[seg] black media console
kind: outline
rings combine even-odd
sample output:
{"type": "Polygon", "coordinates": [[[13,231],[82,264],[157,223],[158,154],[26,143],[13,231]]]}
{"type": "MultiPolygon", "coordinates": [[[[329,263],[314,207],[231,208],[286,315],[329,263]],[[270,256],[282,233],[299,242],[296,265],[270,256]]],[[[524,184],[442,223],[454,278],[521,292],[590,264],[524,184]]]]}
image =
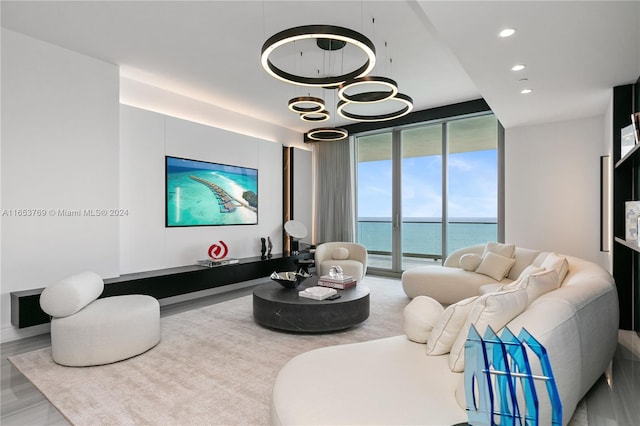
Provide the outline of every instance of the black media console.
{"type": "MultiPolygon", "coordinates": [[[[100,297],[104,297],[131,294],[145,294],[160,299],[223,286],[231,284],[269,276],[272,272],[293,271],[298,268],[298,259],[313,259],[313,254],[302,253],[294,256],[275,255],[271,258],[263,260],[259,257],[240,259],[238,263],[209,268],[194,265],[123,275],[116,278],[106,279],[104,290],[100,297]]],[[[18,328],[23,328],[46,323],[50,321],[49,316],[40,309],[39,298],[44,288],[11,292],[11,323],[18,328]]]]}

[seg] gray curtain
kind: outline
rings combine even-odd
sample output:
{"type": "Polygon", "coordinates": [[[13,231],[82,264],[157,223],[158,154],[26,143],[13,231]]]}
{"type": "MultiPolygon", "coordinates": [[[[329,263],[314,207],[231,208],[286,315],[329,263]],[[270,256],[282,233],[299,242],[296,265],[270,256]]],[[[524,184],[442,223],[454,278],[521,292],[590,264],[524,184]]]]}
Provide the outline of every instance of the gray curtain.
{"type": "Polygon", "coordinates": [[[313,148],[314,156],[314,176],[315,186],[314,213],[315,218],[314,235],[314,242],[317,244],[325,242],[338,241],[353,242],[355,238],[354,177],[352,156],[353,152],[353,142],[351,137],[343,141],[315,143],[313,148]]]}

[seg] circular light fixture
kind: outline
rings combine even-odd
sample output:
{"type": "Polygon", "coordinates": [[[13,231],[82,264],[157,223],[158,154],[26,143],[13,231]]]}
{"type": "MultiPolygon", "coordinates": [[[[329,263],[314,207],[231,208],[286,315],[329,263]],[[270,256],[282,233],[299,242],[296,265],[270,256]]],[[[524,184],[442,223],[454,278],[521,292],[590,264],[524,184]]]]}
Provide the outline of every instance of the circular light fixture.
{"type": "Polygon", "coordinates": [[[528,88],[525,88],[520,91],[521,94],[528,94],[532,93],[533,90],[528,88]]]}
{"type": "Polygon", "coordinates": [[[413,108],[413,101],[411,97],[401,93],[397,93],[396,95],[388,99],[386,102],[394,101],[398,101],[404,106],[396,111],[384,114],[366,115],[351,113],[344,110],[351,102],[339,101],[337,108],[337,113],[343,118],[355,121],[375,122],[395,119],[408,114],[413,108]]]}
{"type": "Polygon", "coordinates": [[[510,37],[514,35],[516,31],[516,29],[514,28],[506,28],[502,30],[501,30],[498,35],[503,38],[510,37]]]}
{"type": "Polygon", "coordinates": [[[523,64],[516,64],[510,69],[513,71],[520,71],[525,69],[527,67],[523,64]]]}
{"type": "Polygon", "coordinates": [[[342,140],[348,137],[348,131],[342,128],[317,128],[311,130],[307,133],[307,137],[313,141],[324,142],[329,142],[342,140]]]}
{"type": "Polygon", "coordinates": [[[338,97],[345,102],[358,103],[369,103],[380,102],[394,97],[398,92],[397,84],[394,80],[385,77],[369,76],[365,76],[350,80],[340,85],[338,89],[338,97]],[[347,90],[362,85],[380,85],[387,89],[386,91],[375,91],[363,92],[351,95],[346,94],[347,90]]]}
{"type": "Polygon", "coordinates": [[[322,111],[325,107],[324,101],[320,98],[308,96],[303,96],[290,99],[288,103],[288,108],[293,112],[302,114],[322,111]]]}
{"type": "Polygon", "coordinates": [[[330,118],[330,114],[327,110],[324,110],[320,111],[316,111],[300,114],[300,119],[307,122],[321,122],[326,121],[330,118]]]}
{"type": "Polygon", "coordinates": [[[263,45],[261,53],[261,63],[266,72],[278,79],[285,82],[299,85],[317,87],[329,87],[336,86],[348,80],[363,76],[369,73],[375,65],[375,46],[367,37],[355,31],[343,27],[328,25],[309,25],[296,27],[282,31],[270,37],[263,45]],[[329,44],[333,41],[344,42],[360,49],[366,55],[367,59],[363,65],[352,71],[341,75],[325,77],[307,77],[289,73],[274,65],[269,58],[272,53],[281,46],[305,39],[319,39],[328,40],[329,44]]]}

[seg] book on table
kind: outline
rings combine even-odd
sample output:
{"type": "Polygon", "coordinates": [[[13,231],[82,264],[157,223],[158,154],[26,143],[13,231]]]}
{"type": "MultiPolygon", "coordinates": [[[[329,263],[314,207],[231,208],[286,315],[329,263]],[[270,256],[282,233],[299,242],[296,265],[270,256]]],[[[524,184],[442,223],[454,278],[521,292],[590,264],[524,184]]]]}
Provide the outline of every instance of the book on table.
{"type": "Polygon", "coordinates": [[[318,279],[327,282],[344,283],[354,281],[354,277],[349,275],[344,275],[340,277],[333,277],[330,275],[323,275],[318,279]]]}
{"type": "Polygon", "coordinates": [[[353,287],[357,285],[357,281],[351,276],[346,276],[341,279],[332,278],[327,275],[325,276],[321,276],[318,281],[318,285],[321,286],[333,288],[338,289],[345,289],[353,287]]]}
{"type": "Polygon", "coordinates": [[[316,286],[310,287],[302,291],[299,291],[299,296],[316,300],[323,300],[337,293],[335,289],[325,287],[316,286]]]}

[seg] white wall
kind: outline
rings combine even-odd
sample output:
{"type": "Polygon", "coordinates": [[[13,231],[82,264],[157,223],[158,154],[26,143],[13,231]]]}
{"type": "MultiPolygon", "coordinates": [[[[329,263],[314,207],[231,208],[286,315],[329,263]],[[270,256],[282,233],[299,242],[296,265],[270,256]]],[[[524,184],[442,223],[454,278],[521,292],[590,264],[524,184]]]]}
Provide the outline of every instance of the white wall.
{"type": "Polygon", "coordinates": [[[273,253],[282,253],[282,145],[247,136],[123,105],[121,109],[121,172],[120,187],[121,207],[127,210],[128,215],[122,218],[120,229],[121,238],[120,251],[121,274],[193,264],[198,260],[207,258],[207,251],[210,245],[222,239],[229,247],[231,257],[251,257],[260,255],[260,237],[271,236],[274,246],[273,253]],[[175,228],[165,228],[165,155],[254,168],[259,170],[259,210],[258,225],[175,228]]]}
{"type": "Polygon", "coordinates": [[[599,116],[569,121],[506,129],[505,138],[505,240],[524,247],[558,252],[591,260],[605,266],[600,250],[600,156],[605,154],[605,116],[599,116]]]}
{"type": "Polygon", "coordinates": [[[46,286],[69,274],[84,270],[93,270],[105,277],[117,276],[119,272],[118,218],[114,216],[91,217],[84,214],[85,209],[117,209],[119,205],[118,194],[118,92],[118,67],[34,39],[2,28],[2,160],[2,238],[1,305],[2,341],[22,335],[10,325],[10,292],[46,286]],[[43,216],[15,217],[16,209],[38,209],[43,216]],[[62,216],[61,210],[78,211],[80,216],[62,216]]]}
{"type": "Polygon", "coordinates": [[[122,76],[120,82],[120,103],[155,112],[246,135],[288,146],[294,146],[308,150],[303,141],[303,136],[299,133],[286,128],[213,105],[158,87],[122,76]]]}
{"type": "MultiPolygon", "coordinates": [[[[48,324],[19,330],[10,324],[10,292],[43,287],[79,270],[94,270],[105,279],[127,273],[190,264],[205,257],[208,246],[221,239],[230,244],[231,256],[246,257],[260,255],[259,237],[272,236],[275,253],[282,252],[282,145],[303,138],[285,129],[247,117],[221,115],[235,128],[235,133],[120,104],[119,67],[2,28],[1,191],[0,207],[5,214],[1,219],[0,272],[0,302],[1,338],[3,342],[48,331],[48,324]],[[172,155],[259,168],[259,225],[170,229],[164,228],[164,155],[172,155]],[[125,210],[127,216],[87,216],[88,212],[102,209],[125,210]],[[40,209],[46,216],[17,217],[10,214],[21,209],[40,209]],[[58,210],[77,212],[80,216],[62,216],[58,210]]],[[[194,100],[182,99],[176,115],[195,120],[221,111],[194,100]]],[[[146,98],[149,108],[161,110],[176,100],[175,96],[159,96],[163,101],[146,98]]]]}

